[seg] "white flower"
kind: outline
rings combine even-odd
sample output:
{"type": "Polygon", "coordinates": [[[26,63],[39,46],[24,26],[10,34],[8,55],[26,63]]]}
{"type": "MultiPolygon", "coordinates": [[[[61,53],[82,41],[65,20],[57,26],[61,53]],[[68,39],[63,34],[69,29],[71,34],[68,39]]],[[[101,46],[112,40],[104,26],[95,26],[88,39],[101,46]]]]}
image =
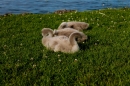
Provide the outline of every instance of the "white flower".
{"type": "Polygon", "coordinates": [[[98,26],[99,26],[98,22],[97,25],[98,26]]]}
{"type": "Polygon", "coordinates": [[[33,60],[33,58],[30,58],[30,60],[33,60]]]}
{"type": "Polygon", "coordinates": [[[63,14],[58,14],[61,16],[63,14]]]}
{"type": "Polygon", "coordinates": [[[45,56],[46,59],[48,56],[45,56]]]}
{"type": "Polygon", "coordinates": [[[61,59],[57,60],[60,62],[61,62],[61,59]]]}
{"type": "Polygon", "coordinates": [[[99,41],[98,39],[97,41],[99,41]]]}
{"type": "Polygon", "coordinates": [[[6,52],[4,52],[3,53],[6,57],[6,52]]]}
{"type": "Polygon", "coordinates": [[[94,44],[97,45],[97,43],[94,44]]]}
{"type": "Polygon", "coordinates": [[[37,67],[36,66],[36,64],[33,64],[33,68],[37,67]]]}
{"type": "Polygon", "coordinates": [[[123,18],[124,18],[124,16],[120,16],[123,18]]]}
{"type": "Polygon", "coordinates": [[[74,61],[77,62],[79,60],[75,59],[74,61]]]}
{"type": "Polygon", "coordinates": [[[20,46],[24,45],[22,44],[21,42],[20,46]]]}
{"type": "Polygon", "coordinates": [[[58,56],[59,57],[60,57],[59,53],[58,56]]]}

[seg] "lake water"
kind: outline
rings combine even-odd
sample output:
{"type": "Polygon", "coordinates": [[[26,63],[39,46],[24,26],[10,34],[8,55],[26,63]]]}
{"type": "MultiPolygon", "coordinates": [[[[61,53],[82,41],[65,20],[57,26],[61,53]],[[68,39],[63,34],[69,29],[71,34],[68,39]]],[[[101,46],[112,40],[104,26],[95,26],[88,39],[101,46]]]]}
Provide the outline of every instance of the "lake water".
{"type": "Polygon", "coordinates": [[[0,15],[2,15],[6,13],[9,13],[18,14],[26,12],[31,13],[44,13],[53,12],[57,10],[65,9],[74,10],[82,11],[89,10],[94,10],[108,8],[117,8],[126,7],[130,7],[130,0],[0,0],[0,15]]]}

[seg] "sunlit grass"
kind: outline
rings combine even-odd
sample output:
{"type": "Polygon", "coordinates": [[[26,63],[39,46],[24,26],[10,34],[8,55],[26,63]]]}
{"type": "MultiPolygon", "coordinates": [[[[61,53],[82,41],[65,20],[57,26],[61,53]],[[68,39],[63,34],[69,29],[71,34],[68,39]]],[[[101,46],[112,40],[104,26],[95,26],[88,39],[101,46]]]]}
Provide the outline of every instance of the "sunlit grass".
{"type": "Polygon", "coordinates": [[[121,9],[110,9],[81,12],[76,12],[64,14],[24,14],[5,16],[0,16],[0,74],[0,85],[3,86],[3,85],[10,86],[8,85],[15,86],[34,85],[45,86],[49,86],[53,85],[58,86],[62,85],[67,86],[75,86],[73,85],[82,86],[90,85],[103,86],[105,85],[110,86],[128,86],[130,83],[130,8],[123,8],[121,9]],[[81,50],[79,52],[72,54],[66,54],[59,52],[56,53],[52,51],[47,50],[41,43],[42,36],[41,33],[42,28],[47,27],[54,29],[56,29],[62,21],[81,21],[89,23],[90,27],[84,32],[89,38],[87,42],[83,44],[79,44],[81,50]]]}

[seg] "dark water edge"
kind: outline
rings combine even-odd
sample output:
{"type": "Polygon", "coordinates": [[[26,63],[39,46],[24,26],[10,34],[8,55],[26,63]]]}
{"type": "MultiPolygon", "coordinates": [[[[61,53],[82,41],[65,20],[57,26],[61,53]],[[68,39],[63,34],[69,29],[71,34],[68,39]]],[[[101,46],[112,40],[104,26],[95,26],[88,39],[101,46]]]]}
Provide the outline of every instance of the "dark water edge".
{"type": "Polygon", "coordinates": [[[68,10],[74,10],[81,11],[94,10],[110,8],[117,8],[130,7],[130,0],[0,0],[0,15],[2,15],[8,13],[16,14],[27,13],[41,13],[39,14],[47,13],[51,13],[56,11],[57,10],[67,9],[68,10]]]}

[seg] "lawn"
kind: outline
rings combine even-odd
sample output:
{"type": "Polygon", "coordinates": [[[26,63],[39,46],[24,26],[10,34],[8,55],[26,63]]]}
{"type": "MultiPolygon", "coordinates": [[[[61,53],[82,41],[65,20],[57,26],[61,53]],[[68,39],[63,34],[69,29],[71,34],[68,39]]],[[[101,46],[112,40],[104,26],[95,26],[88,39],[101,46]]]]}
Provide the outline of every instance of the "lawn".
{"type": "Polygon", "coordinates": [[[0,18],[0,86],[129,86],[130,84],[130,8],[111,9],[96,10],[92,11],[76,12],[61,14],[56,14],[52,13],[48,14],[35,14],[27,13],[23,14],[1,15],[0,18]],[[54,29],[58,28],[61,22],[65,21],[81,21],[89,23],[90,27],[83,32],[90,38],[84,43],[79,43],[80,51],[76,53],[72,54],[67,54],[60,52],[55,52],[48,50],[42,45],[41,41],[42,37],[41,32],[42,28],[47,27],[54,29]]]}

